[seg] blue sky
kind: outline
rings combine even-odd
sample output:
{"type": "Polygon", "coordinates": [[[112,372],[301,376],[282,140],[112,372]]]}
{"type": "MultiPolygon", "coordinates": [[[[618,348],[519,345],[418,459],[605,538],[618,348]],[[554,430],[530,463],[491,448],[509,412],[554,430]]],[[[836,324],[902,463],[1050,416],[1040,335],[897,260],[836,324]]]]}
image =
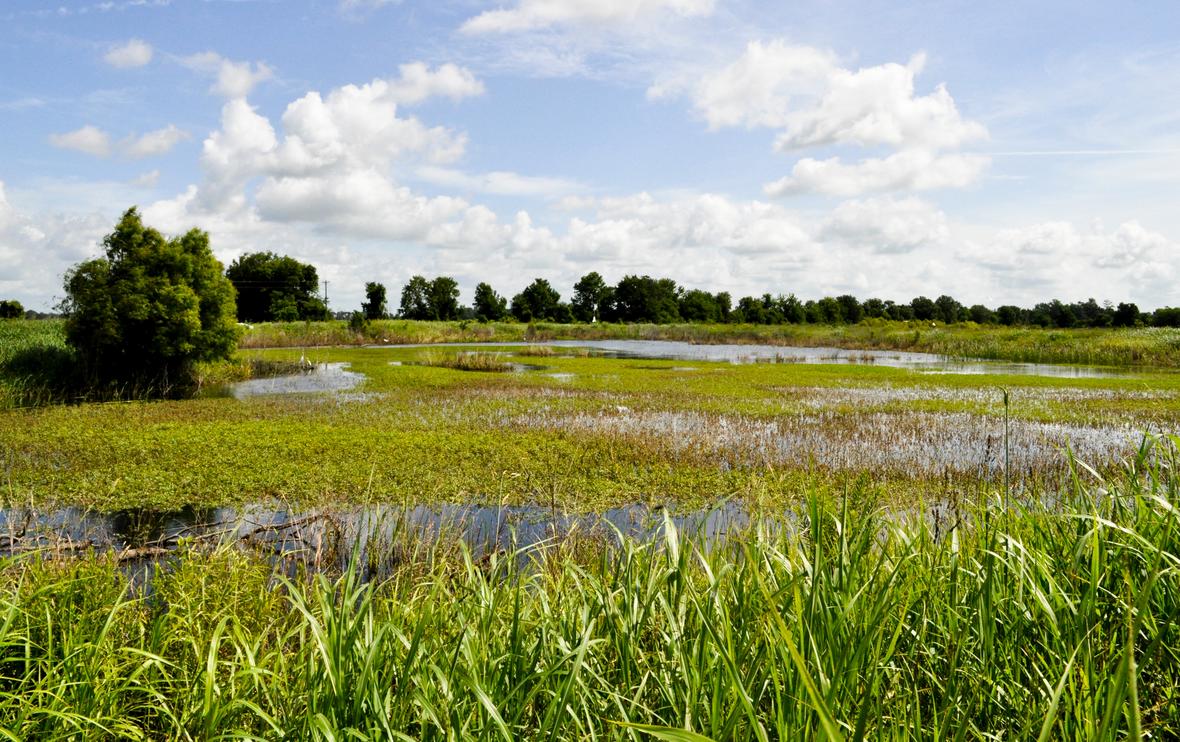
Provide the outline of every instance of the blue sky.
{"type": "Polygon", "coordinates": [[[262,248],[290,254],[317,265],[336,310],[358,307],[365,280],[383,281],[394,294],[411,274],[450,274],[460,281],[466,301],[480,279],[509,296],[540,275],[566,295],[579,276],[596,269],[612,282],[630,272],[669,276],[688,286],[750,294],[794,292],[805,299],[845,292],[901,300],[947,292],[966,302],[1031,304],[1048,298],[1134,300],[1144,308],[1180,304],[1180,110],[1174,84],[1180,77],[1180,6],[1175,3],[1028,3],[667,0],[344,1],[158,0],[48,3],[8,0],[0,12],[0,294],[40,310],[52,306],[67,267],[98,252],[100,240],[129,205],[166,233],[206,228],[222,261],[262,248]]]}

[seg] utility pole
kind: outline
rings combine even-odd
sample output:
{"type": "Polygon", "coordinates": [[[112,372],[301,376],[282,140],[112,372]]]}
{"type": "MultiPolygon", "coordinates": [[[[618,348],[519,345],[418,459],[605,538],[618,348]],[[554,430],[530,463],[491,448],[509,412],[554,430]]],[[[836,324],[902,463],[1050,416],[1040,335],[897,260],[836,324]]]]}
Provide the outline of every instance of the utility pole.
{"type": "Polygon", "coordinates": [[[324,285],[324,289],[323,300],[326,308],[328,304],[328,281],[324,280],[323,285],[324,285]]]}

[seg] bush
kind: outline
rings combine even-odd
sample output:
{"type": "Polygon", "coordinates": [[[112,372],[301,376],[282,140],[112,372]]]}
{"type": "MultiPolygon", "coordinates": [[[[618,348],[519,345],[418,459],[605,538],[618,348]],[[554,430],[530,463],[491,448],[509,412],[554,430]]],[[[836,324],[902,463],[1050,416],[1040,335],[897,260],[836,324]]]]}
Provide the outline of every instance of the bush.
{"type": "Polygon", "coordinates": [[[228,358],[236,347],[235,292],[210,248],[208,234],[195,228],[180,237],[165,239],[157,230],[144,226],[134,206],[125,213],[111,234],[104,237],[105,256],[79,263],[65,275],[66,340],[77,352],[85,377],[91,382],[131,383],[138,387],[164,389],[187,381],[194,363],[228,358]]]}

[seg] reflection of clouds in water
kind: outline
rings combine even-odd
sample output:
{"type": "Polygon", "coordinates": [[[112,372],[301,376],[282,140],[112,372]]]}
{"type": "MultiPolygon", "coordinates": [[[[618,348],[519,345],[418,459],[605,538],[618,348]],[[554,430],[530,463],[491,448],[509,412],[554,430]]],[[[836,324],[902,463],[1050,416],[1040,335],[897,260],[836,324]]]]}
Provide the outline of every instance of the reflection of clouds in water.
{"type": "MultiPolygon", "coordinates": [[[[531,429],[563,430],[628,437],[655,438],[674,451],[716,458],[724,465],[818,466],[838,470],[878,470],[926,476],[956,473],[998,472],[1003,470],[1003,422],[1000,418],[968,414],[898,413],[848,414],[825,412],[766,420],[691,412],[652,412],[552,414],[542,412],[513,417],[510,424],[531,429]]],[[[1013,471],[1058,470],[1065,464],[1064,450],[1068,445],[1078,459],[1099,466],[1134,453],[1141,435],[1131,429],[1101,428],[1013,420],[1010,425],[1010,465],[1013,471]]]]}

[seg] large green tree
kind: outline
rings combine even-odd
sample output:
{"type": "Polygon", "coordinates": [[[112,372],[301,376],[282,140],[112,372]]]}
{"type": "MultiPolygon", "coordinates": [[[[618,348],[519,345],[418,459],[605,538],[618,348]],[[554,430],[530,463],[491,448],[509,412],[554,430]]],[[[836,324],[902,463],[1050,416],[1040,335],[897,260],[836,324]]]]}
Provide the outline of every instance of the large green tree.
{"type": "Polygon", "coordinates": [[[574,294],[570,303],[572,312],[576,320],[582,322],[593,322],[603,319],[602,314],[603,302],[614,293],[597,271],[584,275],[574,286],[574,294]]]}
{"type": "Polygon", "coordinates": [[[480,282],[475,289],[473,307],[476,317],[482,321],[497,321],[503,319],[507,312],[507,300],[502,297],[486,282],[480,282]]]}
{"type": "Polygon", "coordinates": [[[542,278],[537,278],[520,293],[513,297],[511,303],[511,314],[521,322],[538,321],[560,321],[565,319],[559,293],[551,287],[548,281],[542,278]]]}
{"type": "Polygon", "coordinates": [[[136,208],[130,208],[103,242],[104,255],[78,264],[65,275],[66,297],[62,304],[67,342],[76,350],[89,379],[107,381],[130,381],[155,385],[184,383],[193,362],[227,358],[236,347],[235,290],[210,248],[208,233],[196,229],[168,240],[160,232],[144,225],[136,208]]]}
{"type": "Polygon", "coordinates": [[[432,319],[445,321],[458,319],[460,314],[459,293],[458,283],[452,278],[447,276],[439,276],[430,282],[428,293],[432,319]]]}
{"type": "Polygon", "coordinates": [[[362,303],[362,312],[365,319],[370,320],[384,319],[387,315],[386,289],[383,284],[375,282],[366,282],[365,287],[366,301],[362,303]]]}
{"type": "Polygon", "coordinates": [[[247,322],[319,320],[328,318],[328,307],[316,294],[319,284],[316,268],[288,256],[281,256],[268,251],[244,254],[233,262],[226,271],[227,277],[233,282],[238,294],[237,312],[239,321],[247,322]]]}
{"type": "Polygon", "coordinates": [[[619,320],[625,322],[648,322],[660,324],[676,322],[680,320],[678,301],[679,289],[672,279],[656,279],[649,276],[627,275],[616,286],[614,294],[615,305],[619,320]]]}

